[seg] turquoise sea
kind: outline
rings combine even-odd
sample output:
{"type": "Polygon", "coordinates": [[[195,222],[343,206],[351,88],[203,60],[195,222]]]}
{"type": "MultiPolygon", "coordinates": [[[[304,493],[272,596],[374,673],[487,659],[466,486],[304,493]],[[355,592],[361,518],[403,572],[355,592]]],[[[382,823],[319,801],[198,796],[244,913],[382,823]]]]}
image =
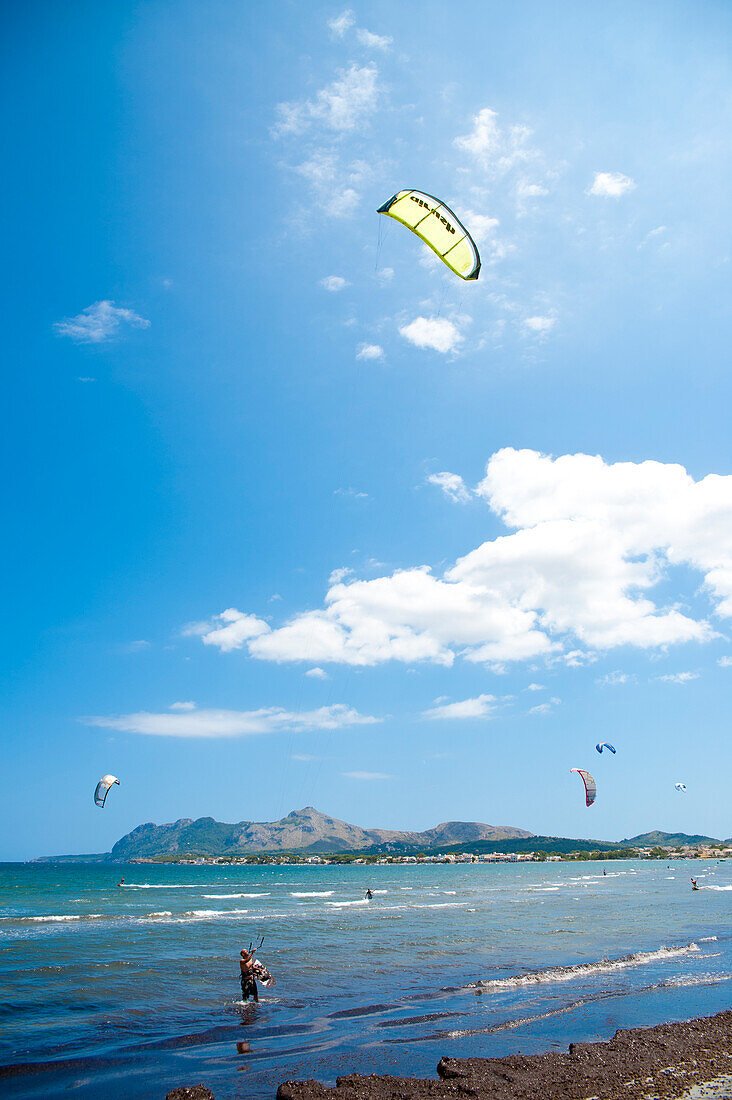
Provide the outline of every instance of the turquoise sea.
{"type": "Polygon", "coordinates": [[[176,1084],[204,1082],[219,1099],[273,1096],[278,1082],[292,1077],[330,1081],[349,1071],[433,1076],[439,1057],[564,1049],[569,1041],[610,1036],[616,1029],[708,1014],[730,1007],[732,968],[732,863],[611,861],[600,863],[470,865],[217,867],[3,865],[0,869],[0,1086],[7,1097],[116,1096],[154,1100],[176,1084]],[[261,956],[278,981],[255,1006],[239,1001],[238,951],[264,934],[261,956]],[[697,875],[702,890],[691,892],[689,874],[697,875]]]}

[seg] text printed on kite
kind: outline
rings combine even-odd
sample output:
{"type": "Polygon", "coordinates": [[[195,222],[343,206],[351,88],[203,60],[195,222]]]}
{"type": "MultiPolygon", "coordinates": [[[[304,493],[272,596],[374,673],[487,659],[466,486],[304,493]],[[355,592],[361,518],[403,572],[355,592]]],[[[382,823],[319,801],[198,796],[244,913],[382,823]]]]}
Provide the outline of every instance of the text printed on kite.
{"type": "Polygon", "coordinates": [[[587,807],[591,806],[595,800],[597,791],[595,779],[588,771],[576,768],[572,768],[569,773],[576,773],[580,775],[585,786],[586,802],[587,807]]]}
{"type": "Polygon", "coordinates": [[[98,782],[94,795],[94,802],[98,807],[103,808],[105,804],[108,793],[110,789],[113,785],[120,785],[120,782],[114,775],[106,774],[98,782]]]}
{"type": "Polygon", "coordinates": [[[605,748],[615,755],[616,751],[614,746],[609,743],[598,743],[596,746],[596,751],[601,754],[605,748]]]}
{"type": "Polygon", "coordinates": [[[477,247],[472,237],[450,208],[434,196],[415,190],[402,190],[395,194],[376,211],[392,218],[404,225],[414,233],[435,252],[451,271],[466,281],[478,280],[481,264],[477,247]]]}
{"type": "Polygon", "coordinates": [[[678,782],[674,784],[676,790],[683,793],[687,790],[686,783],[678,782]]]}

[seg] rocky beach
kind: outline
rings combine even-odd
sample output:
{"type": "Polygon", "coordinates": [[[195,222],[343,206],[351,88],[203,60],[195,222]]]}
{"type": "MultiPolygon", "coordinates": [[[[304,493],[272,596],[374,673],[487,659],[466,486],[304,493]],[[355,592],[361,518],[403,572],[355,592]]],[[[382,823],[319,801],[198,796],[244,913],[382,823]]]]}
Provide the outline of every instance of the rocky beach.
{"type": "Polygon", "coordinates": [[[669,1100],[682,1097],[732,1097],[732,1010],[709,1017],[651,1027],[618,1030],[609,1042],[571,1043],[568,1052],[493,1058],[441,1058],[435,1079],[355,1074],[338,1077],[335,1087],[327,1087],[316,1081],[288,1081],[279,1086],[276,1100],[453,1100],[470,1097],[482,1100],[623,1100],[669,1100]]]}

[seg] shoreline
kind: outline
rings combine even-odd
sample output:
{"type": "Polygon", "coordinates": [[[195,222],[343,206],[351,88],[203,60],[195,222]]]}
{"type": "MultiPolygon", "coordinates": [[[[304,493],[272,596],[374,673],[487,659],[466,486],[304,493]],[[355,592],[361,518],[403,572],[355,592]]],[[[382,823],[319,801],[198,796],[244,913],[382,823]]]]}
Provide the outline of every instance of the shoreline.
{"type": "Polygon", "coordinates": [[[609,1041],[571,1043],[567,1052],[485,1058],[442,1058],[437,1066],[437,1078],[397,1077],[355,1074],[337,1077],[336,1086],[326,1086],[315,1080],[281,1082],[276,1100],[454,1100],[460,1097],[475,1097],[490,1100],[637,1100],[670,1100],[689,1096],[732,1097],[732,1009],[715,1015],[643,1028],[619,1029],[609,1041]]]}

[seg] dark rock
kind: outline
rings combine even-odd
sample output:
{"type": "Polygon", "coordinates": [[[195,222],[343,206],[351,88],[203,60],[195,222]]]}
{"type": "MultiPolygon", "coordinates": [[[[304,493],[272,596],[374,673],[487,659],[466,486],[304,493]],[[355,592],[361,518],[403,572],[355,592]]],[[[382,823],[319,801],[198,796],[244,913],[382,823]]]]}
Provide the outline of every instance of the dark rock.
{"type": "Polygon", "coordinates": [[[287,1082],[279,1086],[277,1100],[469,1100],[580,1100],[591,1096],[595,1100],[634,1100],[645,1096],[666,1100],[683,1096],[691,1087],[732,1071],[732,1010],[711,1017],[647,1028],[619,1030],[609,1042],[573,1043],[566,1054],[514,1055],[502,1058],[442,1058],[437,1068],[439,1080],[354,1074],[338,1078],[334,1089],[313,1081],[287,1082]]]}
{"type": "Polygon", "coordinates": [[[176,1087],[169,1091],[166,1096],[166,1100],[215,1100],[214,1093],[202,1084],[197,1084],[190,1086],[182,1086],[176,1087]]]}

